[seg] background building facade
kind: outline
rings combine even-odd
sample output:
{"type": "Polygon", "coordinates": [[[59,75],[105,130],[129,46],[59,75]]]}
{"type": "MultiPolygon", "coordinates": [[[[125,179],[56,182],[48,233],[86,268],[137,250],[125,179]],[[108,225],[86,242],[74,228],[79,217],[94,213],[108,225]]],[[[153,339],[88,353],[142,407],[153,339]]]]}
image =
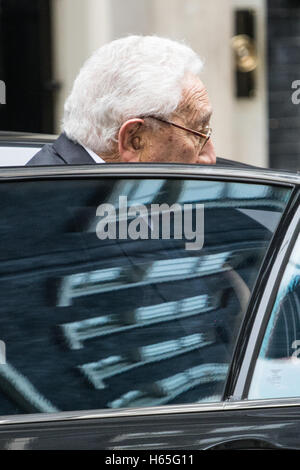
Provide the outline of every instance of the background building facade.
{"type": "Polygon", "coordinates": [[[70,91],[74,79],[83,63],[95,49],[109,41],[130,34],[157,34],[179,40],[184,40],[194,48],[206,62],[202,77],[208,89],[214,108],[214,114],[212,122],[214,142],[218,156],[256,165],[297,170],[300,166],[300,161],[298,136],[300,107],[292,103],[292,83],[300,77],[300,67],[297,63],[300,50],[299,35],[300,5],[296,0],[212,0],[208,3],[201,0],[62,0],[0,0],[0,77],[7,85],[6,105],[0,107],[0,129],[7,130],[58,133],[65,99],[70,91]],[[237,45],[232,39],[246,34],[251,41],[237,45]],[[250,60],[250,70],[241,72],[239,60],[250,60]]]}

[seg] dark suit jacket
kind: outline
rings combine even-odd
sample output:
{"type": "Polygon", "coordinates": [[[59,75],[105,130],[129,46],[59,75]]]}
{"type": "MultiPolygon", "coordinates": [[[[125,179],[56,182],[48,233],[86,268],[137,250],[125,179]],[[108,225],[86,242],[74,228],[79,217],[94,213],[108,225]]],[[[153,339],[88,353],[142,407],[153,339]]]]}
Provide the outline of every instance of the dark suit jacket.
{"type": "MultiPolygon", "coordinates": [[[[63,132],[54,143],[44,145],[42,149],[27,162],[27,166],[63,165],[73,165],[96,164],[92,157],[89,154],[81,145],[70,140],[63,132]]],[[[250,166],[242,163],[221,158],[217,158],[217,164],[220,165],[242,167],[248,167],[250,166]]]]}

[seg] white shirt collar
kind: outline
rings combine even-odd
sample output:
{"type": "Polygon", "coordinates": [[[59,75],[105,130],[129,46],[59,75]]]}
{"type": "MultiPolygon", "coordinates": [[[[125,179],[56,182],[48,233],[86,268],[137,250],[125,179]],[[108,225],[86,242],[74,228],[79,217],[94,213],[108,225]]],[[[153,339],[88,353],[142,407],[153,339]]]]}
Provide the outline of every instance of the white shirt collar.
{"type": "Polygon", "coordinates": [[[97,164],[102,163],[106,163],[105,160],[104,160],[93,151],[87,147],[83,146],[84,148],[90,155],[97,164]]]}

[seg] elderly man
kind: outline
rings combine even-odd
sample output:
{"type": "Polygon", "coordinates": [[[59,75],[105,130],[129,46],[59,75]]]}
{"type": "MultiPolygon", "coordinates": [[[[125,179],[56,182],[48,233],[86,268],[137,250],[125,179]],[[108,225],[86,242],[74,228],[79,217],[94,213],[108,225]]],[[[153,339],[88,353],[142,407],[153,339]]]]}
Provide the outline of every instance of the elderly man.
{"type": "Polygon", "coordinates": [[[210,120],[212,109],[207,91],[199,77],[203,64],[197,54],[187,46],[169,39],[152,36],[130,36],[112,42],[98,49],[86,62],[80,71],[74,83],[72,91],[65,104],[62,129],[62,133],[53,145],[47,145],[30,160],[28,165],[47,165],[146,162],[216,164],[215,150],[211,138],[210,120]]]}

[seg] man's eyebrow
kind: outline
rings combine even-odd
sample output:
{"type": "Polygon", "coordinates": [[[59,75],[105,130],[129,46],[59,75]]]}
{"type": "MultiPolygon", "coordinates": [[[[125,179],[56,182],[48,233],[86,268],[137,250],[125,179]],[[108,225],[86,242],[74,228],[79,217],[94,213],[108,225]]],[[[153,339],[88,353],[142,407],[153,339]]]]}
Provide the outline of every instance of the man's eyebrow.
{"type": "Polygon", "coordinates": [[[202,112],[199,116],[197,120],[194,124],[194,127],[200,128],[202,127],[209,122],[212,114],[212,108],[209,108],[209,109],[202,112]]]}

